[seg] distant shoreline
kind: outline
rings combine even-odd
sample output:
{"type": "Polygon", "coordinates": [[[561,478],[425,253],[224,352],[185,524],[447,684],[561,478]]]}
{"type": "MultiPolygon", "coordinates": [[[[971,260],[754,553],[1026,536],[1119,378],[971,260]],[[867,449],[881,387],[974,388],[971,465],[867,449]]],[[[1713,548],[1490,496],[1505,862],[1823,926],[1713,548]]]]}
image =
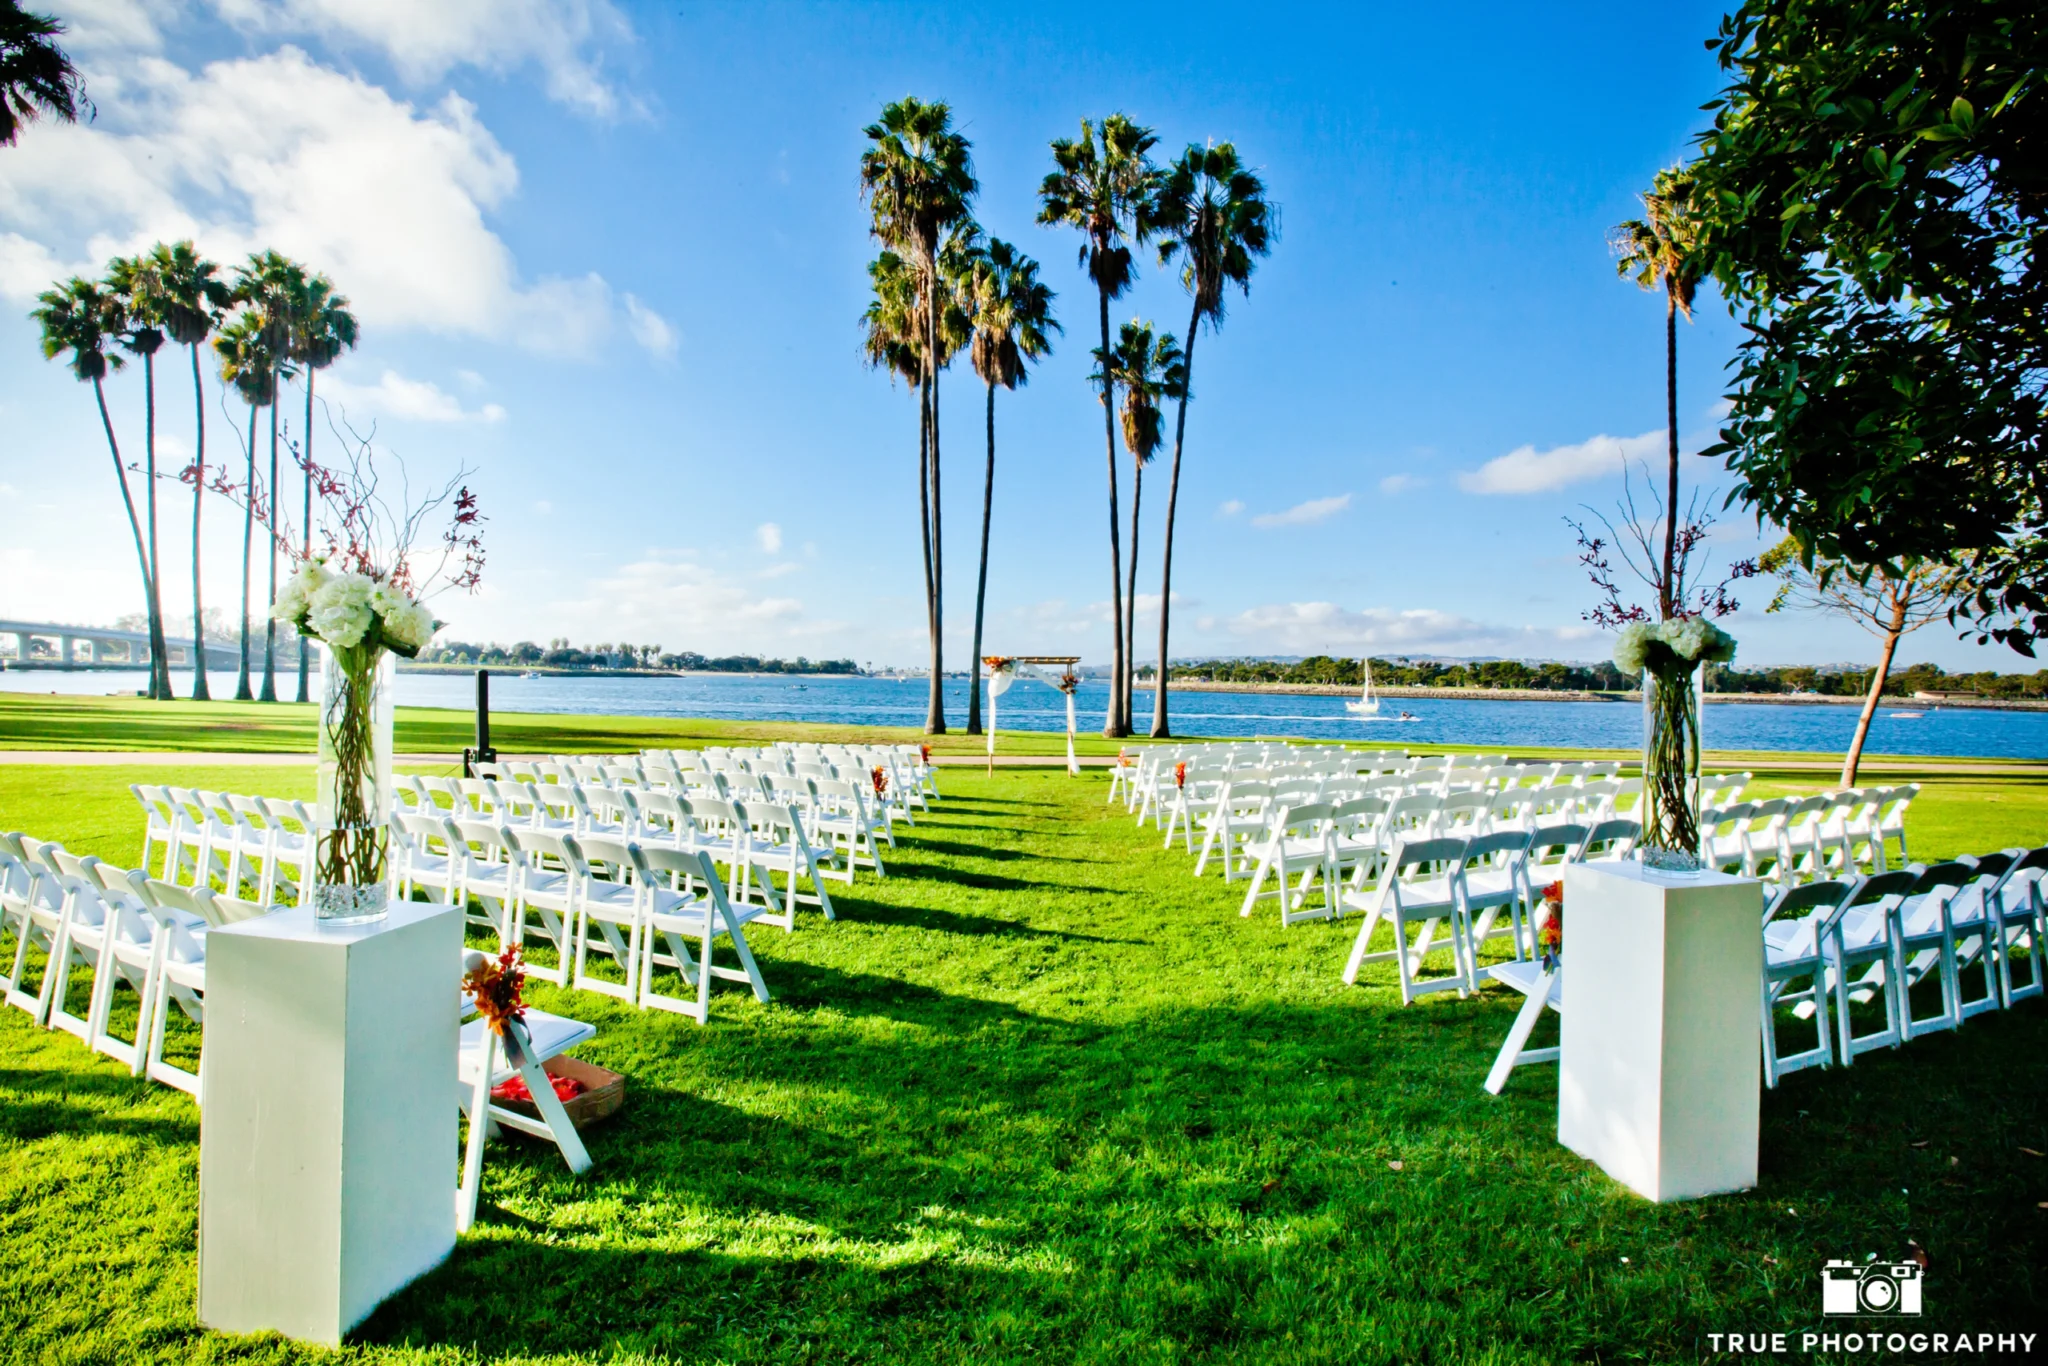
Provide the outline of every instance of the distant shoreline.
{"type": "MultiPolygon", "coordinates": [[[[1637,691],[1609,692],[1499,688],[1449,688],[1408,685],[1375,685],[1376,694],[1389,699],[1481,700],[1563,702],[1639,703],[1641,699],[1637,691]]],[[[1305,695],[1354,697],[1359,692],[1358,685],[1175,681],[1170,684],[1169,692],[1305,695]]],[[[1883,698],[1879,709],[1926,710],[1940,708],[2027,711],[2048,711],[2048,701],[2017,699],[1949,699],[1936,703],[1906,698],[1883,698]]],[[[1704,699],[1711,704],[1760,704],[1862,706],[1863,696],[1827,696],[1810,694],[1708,693],[1704,699]]],[[[1133,690],[1152,692],[1151,679],[1136,679],[1133,690]]]]}

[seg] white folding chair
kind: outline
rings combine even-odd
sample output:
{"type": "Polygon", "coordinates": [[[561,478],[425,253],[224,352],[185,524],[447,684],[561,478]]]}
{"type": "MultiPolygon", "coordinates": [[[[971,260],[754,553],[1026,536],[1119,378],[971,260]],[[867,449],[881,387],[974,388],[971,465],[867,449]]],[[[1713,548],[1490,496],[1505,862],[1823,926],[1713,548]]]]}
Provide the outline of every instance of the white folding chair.
{"type": "Polygon", "coordinates": [[[1304,919],[1335,917],[1339,892],[1329,831],[1332,809],[1326,802],[1308,802],[1292,806],[1282,805],[1276,800],[1266,835],[1247,844],[1246,853],[1257,861],[1252,881],[1241,907],[1240,916],[1250,917],[1264,893],[1263,887],[1269,875],[1275,879],[1272,894],[1279,899],[1283,927],[1304,919]],[[1317,909],[1309,908],[1310,889],[1320,880],[1323,904],[1317,909]]]}
{"type": "Polygon", "coordinates": [[[1404,1006],[1422,994],[1455,989],[1463,996],[1477,985],[1466,951],[1460,876],[1466,841],[1455,839],[1426,839],[1398,845],[1382,867],[1378,886],[1370,892],[1347,891],[1344,901],[1367,911],[1344,971],[1342,980],[1353,985],[1364,962],[1395,960],[1404,1006]],[[1454,954],[1452,974],[1427,980],[1420,975],[1427,956],[1436,944],[1436,930],[1447,921],[1451,924],[1445,946],[1454,954]],[[1373,933],[1384,920],[1394,936],[1391,949],[1370,952],[1373,933]]]}
{"type": "Polygon", "coordinates": [[[1763,1070],[1766,1087],[1775,1088],[1781,1075],[1808,1067],[1833,1065],[1834,1053],[1828,1010],[1827,967],[1821,932],[1828,919],[1852,894],[1852,885],[1841,880],[1783,886],[1768,904],[1762,919],[1763,967],[1760,996],[1763,1070]],[[1780,1008],[1788,1006],[1801,1015],[1810,1013],[1817,1038],[1813,1047],[1791,1053],[1779,1051],[1777,1018],[1780,1008]]]}
{"type": "MultiPolygon", "coordinates": [[[[461,1180],[457,1194],[457,1228],[464,1232],[473,1224],[479,1195],[485,1145],[498,1127],[509,1128],[548,1140],[558,1148],[571,1172],[580,1175],[592,1166],[587,1150],[557,1095],[543,1064],[596,1035],[596,1027],[529,1007],[522,1019],[506,1021],[504,1038],[500,1039],[480,1016],[461,1026],[457,1076],[458,1100],[469,1122],[461,1180]],[[515,1076],[521,1078],[540,1117],[534,1119],[491,1102],[492,1089],[515,1076]]],[[[473,968],[484,956],[472,950],[465,957],[465,968],[473,968]]]]}
{"type": "Polygon", "coordinates": [[[1482,1086],[1488,1094],[1500,1095],[1513,1070],[1519,1066],[1559,1061],[1560,1046],[1531,1049],[1526,1044],[1546,1009],[1562,1013],[1562,963],[1537,959],[1520,959],[1490,966],[1484,970],[1491,978],[1522,994],[1525,1000],[1482,1086]]]}
{"type": "Polygon", "coordinates": [[[1835,910],[1829,912],[1817,931],[1832,987],[1836,1032],[1835,1061],[1849,1067],[1858,1054],[1880,1047],[1895,1048],[1905,1040],[1901,1019],[1906,1008],[1897,975],[1893,970],[1892,913],[1918,882],[1919,867],[1864,877],[1835,910]],[[1856,1034],[1852,1020],[1851,1005],[1875,999],[1881,1000],[1885,1016],[1884,1028],[1856,1034]]]}
{"type": "Polygon", "coordinates": [[[700,1025],[707,1023],[712,979],[746,981],[759,1001],[766,1004],[771,997],[744,935],[744,925],[760,915],[760,907],[732,905],[706,853],[635,843],[626,846],[637,884],[644,896],[639,1005],[691,1015],[700,1025]],[[662,967],[672,968],[694,992],[694,1000],[655,991],[655,974],[662,967]],[[741,966],[737,969],[716,965],[713,954],[720,935],[727,937],[741,966]],[[697,953],[690,952],[690,941],[697,943],[697,953]]]}

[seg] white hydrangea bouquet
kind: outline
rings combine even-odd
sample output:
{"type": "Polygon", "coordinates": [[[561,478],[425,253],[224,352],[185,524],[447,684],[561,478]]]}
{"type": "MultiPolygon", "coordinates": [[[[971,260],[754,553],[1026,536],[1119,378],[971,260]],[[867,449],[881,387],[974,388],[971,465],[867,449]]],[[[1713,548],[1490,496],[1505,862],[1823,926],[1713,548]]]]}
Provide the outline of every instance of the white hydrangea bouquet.
{"type": "Polygon", "coordinates": [[[1640,859],[1647,865],[1673,873],[1699,870],[1698,786],[1701,751],[1698,680],[1704,663],[1732,663],[1737,642],[1704,616],[1694,615],[1657,622],[1637,621],[1622,628],[1612,655],[1619,670],[1641,678],[1645,719],[1640,859]]]}
{"type": "Polygon", "coordinates": [[[286,583],[271,609],[272,616],[324,645],[319,738],[320,811],[312,899],[319,919],[361,920],[383,915],[388,907],[387,832],[392,720],[390,657],[416,657],[441,624],[426,607],[388,577],[360,571],[334,571],[321,559],[307,559],[286,583]]]}
{"type": "Polygon", "coordinates": [[[318,808],[311,902],[319,919],[364,921],[387,913],[390,895],[387,854],[392,782],[394,657],[418,657],[442,624],[423,602],[429,590],[476,589],[483,567],[482,513],[464,480],[466,469],[419,503],[393,507],[379,494],[380,473],[368,441],[359,437],[342,466],[331,470],[300,457],[311,492],[320,499],[326,553],[311,555],[312,536],[271,520],[271,500],[250,498],[250,513],[262,517],[276,544],[299,564],[272,604],[271,615],[323,644],[318,727],[318,808]],[[426,520],[435,514],[448,517],[437,555],[421,544],[426,520]]]}

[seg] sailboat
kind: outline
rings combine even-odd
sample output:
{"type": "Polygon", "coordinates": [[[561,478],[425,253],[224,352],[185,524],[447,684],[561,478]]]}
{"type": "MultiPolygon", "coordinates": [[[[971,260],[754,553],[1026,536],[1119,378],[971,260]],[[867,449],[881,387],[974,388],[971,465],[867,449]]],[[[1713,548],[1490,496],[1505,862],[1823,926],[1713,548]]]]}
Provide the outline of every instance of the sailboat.
{"type": "Polygon", "coordinates": [[[1377,717],[1381,709],[1381,700],[1373,693],[1369,660],[1361,660],[1364,678],[1361,696],[1355,700],[1347,700],[1344,705],[1349,714],[1361,717],[1377,717]]]}

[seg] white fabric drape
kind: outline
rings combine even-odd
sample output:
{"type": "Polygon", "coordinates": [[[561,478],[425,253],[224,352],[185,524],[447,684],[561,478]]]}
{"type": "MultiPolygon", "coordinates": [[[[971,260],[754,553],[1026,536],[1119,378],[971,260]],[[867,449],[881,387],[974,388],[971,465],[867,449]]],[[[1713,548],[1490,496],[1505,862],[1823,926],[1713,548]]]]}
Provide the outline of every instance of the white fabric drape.
{"type": "MultiPolygon", "coordinates": [[[[1011,661],[989,675],[990,705],[987,748],[991,763],[996,749],[997,715],[996,700],[1021,677],[1031,678],[1056,688],[1060,688],[1059,677],[1038,666],[1011,661]]],[[[1074,694],[1065,693],[1067,719],[1067,765],[1070,775],[1078,775],[1079,771],[1075,748],[1076,720],[1074,694]]]]}

